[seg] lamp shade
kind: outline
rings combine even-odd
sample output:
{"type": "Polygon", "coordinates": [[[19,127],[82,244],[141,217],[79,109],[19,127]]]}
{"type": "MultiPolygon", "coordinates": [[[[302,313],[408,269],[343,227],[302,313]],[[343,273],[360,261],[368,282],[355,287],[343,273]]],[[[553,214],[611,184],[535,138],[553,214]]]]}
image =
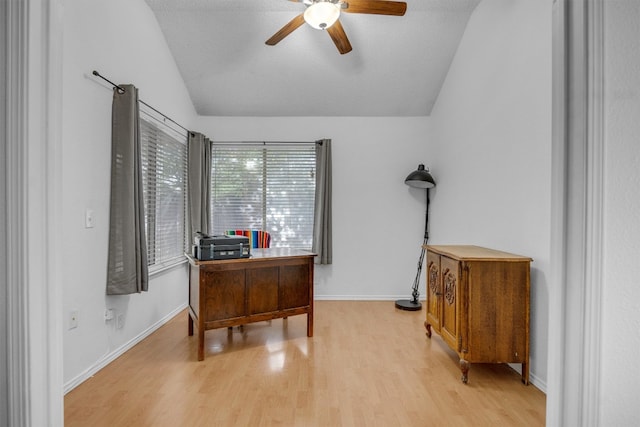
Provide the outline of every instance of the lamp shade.
{"type": "Polygon", "coordinates": [[[305,21],[314,28],[323,30],[332,26],[338,19],[340,15],[340,6],[331,2],[325,1],[320,2],[308,6],[303,15],[305,21]]]}
{"type": "Polygon", "coordinates": [[[435,182],[433,178],[427,169],[425,169],[424,164],[419,164],[418,169],[409,174],[405,180],[405,184],[417,188],[432,188],[436,186],[435,182]]]}

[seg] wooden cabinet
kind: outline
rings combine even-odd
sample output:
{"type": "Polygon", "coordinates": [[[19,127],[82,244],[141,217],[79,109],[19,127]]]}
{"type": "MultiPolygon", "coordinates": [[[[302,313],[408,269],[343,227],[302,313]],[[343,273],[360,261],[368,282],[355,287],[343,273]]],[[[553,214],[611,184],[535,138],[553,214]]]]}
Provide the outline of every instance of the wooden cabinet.
{"type": "Polygon", "coordinates": [[[208,261],[201,261],[188,257],[190,262],[189,285],[189,311],[188,328],[189,336],[194,334],[194,324],[198,330],[198,360],[204,360],[204,332],[210,329],[235,326],[248,323],[286,317],[301,314],[307,314],[307,336],[313,336],[313,307],[314,253],[290,249],[272,248],[270,249],[253,249],[251,258],[208,261]]]}
{"type": "Polygon", "coordinates": [[[530,258],[475,246],[445,246],[427,245],[427,309],[425,325],[429,339],[434,329],[446,344],[459,355],[463,383],[467,383],[470,363],[522,363],[522,383],[529,384],[529,327],[530,303],[530,258]]]}

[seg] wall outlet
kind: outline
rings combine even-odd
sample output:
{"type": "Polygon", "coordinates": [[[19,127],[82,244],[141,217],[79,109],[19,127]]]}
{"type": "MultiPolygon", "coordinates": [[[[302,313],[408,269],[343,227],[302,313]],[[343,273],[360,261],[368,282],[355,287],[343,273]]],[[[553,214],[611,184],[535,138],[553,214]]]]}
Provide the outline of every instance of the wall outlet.
{"type": "Polygon", "coordinates": [[[74,329],[78,327],[79,315],[79,311],[76,309],[70,311],[69,316],[68,328],[69,330],[74,329]]]}
{"type": "Polygon", "coordinates": [[[93,228],[94,226],[94,211],[91,209],[87,208],[85,211],[85,228],[93,228]]]}
{"type": "Polygon", "coordinates": [[[125,319],[125,314],[123,313],[119,314],[118,314],[116,318],[116,327],[117,329],[121,329],[124,327],[125,319]]]}
{"type": "Polygon", "coordinates": [[[105,309],[104,319],[107,321],[113,320],[114,316],[114,310],[112,309],[105,309]]]}

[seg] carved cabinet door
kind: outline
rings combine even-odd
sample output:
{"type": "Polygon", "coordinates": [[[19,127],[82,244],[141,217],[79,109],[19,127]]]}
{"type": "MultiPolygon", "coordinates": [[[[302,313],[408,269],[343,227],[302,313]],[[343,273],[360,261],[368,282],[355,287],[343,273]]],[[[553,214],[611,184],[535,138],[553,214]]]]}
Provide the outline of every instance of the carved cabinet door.
{"type": "Polygon", "coordinates": [[[440,255],[431,252],[427,252],[427,287],[426,291],[427,295],[427,322],[435,331],[440,332],[441,303],[442,287],[442,282],[440,274],[440,255]]]}
{"type": "Polygon", "coordinates": [[[440,264],[442,286],[441,309],[441,325],[440,323],[441,336],[447,343],[450,347],[459,351],[460,344],[458,339],[460,323],[459,317],[460,311],[460,303],[459,299],[460,287],[460,263],[456,260],[442,256],[440,264]]]}

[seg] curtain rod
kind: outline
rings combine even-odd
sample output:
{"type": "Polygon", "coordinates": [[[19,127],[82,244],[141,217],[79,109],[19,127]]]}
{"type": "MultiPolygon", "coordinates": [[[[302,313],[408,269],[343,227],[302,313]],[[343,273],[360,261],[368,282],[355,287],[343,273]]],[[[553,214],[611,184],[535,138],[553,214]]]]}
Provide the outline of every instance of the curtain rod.
{"type": "MultiPolygon", "coordinates": [[[[169,120],[193,136],[195,133],[181,125],[177,122],[163,113],[158,110],[140,99],[138,101],[147,107],[151,109],[165,118],[169,120]]],[[[92,74],[104,80],[110,84],[117,89],[119,93],[123,94],[125,93],[125,89],[109,80],[103,76],[97,71],[93,70],[92,74]]]]}
{"type": "Polygon", "coordinates": [[[322,140],[318,141],[212,141],[212,145],[227,145],[248,144],[258,145],[277,144],[315,144],[322,145],[322,140]]]}

